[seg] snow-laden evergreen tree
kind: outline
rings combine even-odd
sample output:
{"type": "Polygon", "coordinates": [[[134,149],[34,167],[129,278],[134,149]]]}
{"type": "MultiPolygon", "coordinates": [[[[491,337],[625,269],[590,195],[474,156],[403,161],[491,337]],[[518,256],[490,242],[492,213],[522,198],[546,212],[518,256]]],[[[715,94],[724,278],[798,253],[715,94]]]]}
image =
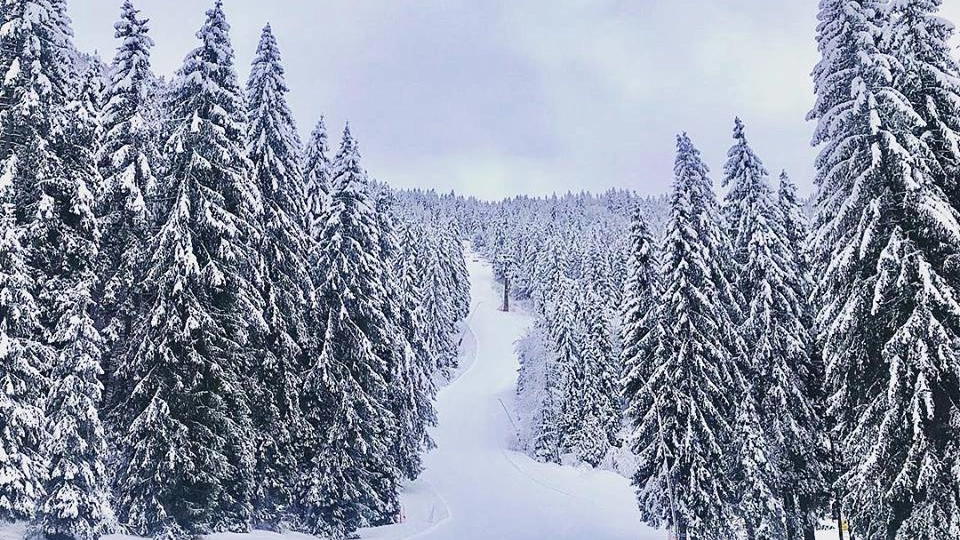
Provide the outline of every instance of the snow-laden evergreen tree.
{"type": "Polygon", "coordinates": [[[545,463],[560,463],[558,421],[558,405],[561,401],[556,383],[557,377],[557,364],[552,354],[552,343],[549,337],[549,324],[545,317],[541,317],[536,319],[525,336],[516,343],[516,352],[520,364],[517,383],[517,394],[518,428],[521,446],[525,449],[538,461],[545,463]]]}
{"type": "Polygon", "coordinates": [[[256,439],[256,478],[254,526],[278,531],[293,498],[294,479],[297,469],[296,438],[306,427],[302,419],[299,395],[306,354],[311,348],[312,317],[314,296],[310,271],[311,240],[306,230],[304,180],[299,161],[299,146],[294,119],[286,101],[287,88],[278,45],[269,25],[263,30],[247,85],[248,120],[247,151],[253,166],[253,174],[262,195],[264,210],[262,217],[264,236],[260,249],[265,278],[262,290],[267,328],[263,350],[259,352],[255,369],[252,410],[256,439]]]}
{"type": "Polygon", "coordinates": [[[420,306],[420,316],[428,323],[424,337],[424,343],[433,361],[432,371],[448,378],[457,364],[457,346],[453,339],[454,325],[455,300],[450,285],[448,269],[442,266],[442,257],[441,238],[434,234],[428,234],[420,240],[427,243],[422,259],[422,271],[425,278],[424,292],[420,306]]]}
{"type": "Polygon", "coordinates": [[[689,138],[684,134],[679,136],[670,218],[663,248],[662,272],[664,291],[659,310],[664,325],[648,376],[631,400],[635,426],[632,444],[641,464],[634,478],[641,510],[645,520],[655,526],[665,525],[678,532],[687,532],[698,539],[726,538],[729,533],[728,504],[734,492],[726,472],[729,461],[728,448],[732,432],[730,412],[739,388],[735,384],[737,368],[725,335],[734,324],[722,299],[729,296],[719,289],[730,285],[715,281],[723,274],[717,252],[722,246],[718,229],[716,201],[706,167],[689,138]]]}
{"type": "Polygon", "coordinates": [[[174,198],[158,233],[150,244],[149,271],[141,287],[149,309],[134,330],[132,346],[118,373],[124,387],[133,389],[119,408],[118,429],[122,433],[115,482],[118,516],[134,533],[174,538],[216,531],[246,531],[252,518],[251,495],[254,483],[253,436],[248,402],[243,382],[252,365],[248,345],[251,335],[263,334],[262,306],[250,276],[256,273],[256,258],[251,247],[262,205],[242,145],[245,135],[243,97],[236,76],[228,26],[219,0],[210,11],[198,35],[201,45],[187,56],[175,86],[172,135],[165,148],[171,159],[162,190],[174,198]]]}
{"type": "Polygon", "coordinates": [[[3,171],[0,198],[3,213],[0,217],[0,390],[0,480],[0,520],[7,522],[28,520],[33,517],[37,502],[43,494],[43,485],[46,475],[43,428],[44,424],[43,395],[48,383],[44,373],[53,362],[53,351],[41,338],[41,327],[38,318],[38,307],[32,292],[36,288],[20,241],[22,230],[16,224],[12,187],[9,182],[15,171],[3,171]]]}
{"type": "Polygon", "coordinates": [[[560,402],[557,407],[558,417],[558,437],[560,454],[577,454],[579,445],[578,429],[582,421],[583,408],[582,397],[582,387],[585,376],[582,355],[580,304],[574,287],[568,285],[564,290],[564,295],[557,299],[557,305],[550,324],[549,332],[555,355],[558,379],[557,383],[560,402]]]}
{"type": "MultiPolygon", "coordinates": [[[[23,231],[20,242],[34,290],[29,291],[37,301],[38,335],[25,336],[33,315],[25,314],[11,318],[18,340],[42,340],[50,349],[50,364],[34,367],[51,376],[50,387],[43,404],[46,413],[43,448],[47,469],[43,492],[26,495],[31,499],[40,495],[30,534],[86,539],[96,536],[103,524],[103,461],[105,455],[98,409],[99,403],[100,339],[91,319],[91,290],[95,277],[93,261],[97,254],[98,229],[93,210],[93,190],[98,183],[88,139],[90,125],[74,102],[78,83],[74,76],[72,35],[63,2],[9,0],[3,4],[3,31],[0,35],[1,64],[5,69],[0,95],[0,123],[3,127],[2,168],[5,186],[12,186],[12,196],[3,202],[13,202],[16,209],[16,228],[23,231]]],[[[23,475],[30,475],[31,448],[25,447],[23,475]]],[[[34,479],[12,477],[11,482],[29,481],[19,489],[33,490],[34,479]]],[[[22,498],[12,504],[33,505],[22,498]]],[[[12,428],[21,430],[30,426],[13,424],[12,428]]],[[[21,435],[30,438],[32,434],[22,430],[21,435]]]]}
{"type": "MultiPolygon", "coordinates": [[[[66,109],[73,118],[71,139],[77,144],[96,156],[102,140],[102,111],[104,103],[105,86],[104,73],[106,69],[101,59],[95,55],[86,60],[87,64],[80,74],[75,89],[71,93],[71,98],[66,109]]],[[[94,193],[99,193],[101,185],[92,186],[94,193]]]]}
{"type": "Polygon", "coordinates": [[[28,533],[28,538],[47,539],[94,540],[107,531],[112,518],[108,494],[108,478],[106,469],[107,451],[106,438],[98,410],[102,396],[101,369],[99,361],[101,350],[100,336],[89,314],[90,292],[88,287],[68,292],[81,298],[64,298],[76,311],[64,313],[71,323],[59,325],[53,337],[54,346],[59,349],[51,374],[51,387],[45,402],[47,442],[45,450],[48,468],[43,497],[38,505],[35,520],[28,533]]]}
{"type": "Polygon", "coordinates": [[[808,253],[807,221],[796,193],[796,187],[785,171],[780,174],[777,202],[784,232],[785,246],[788,251],[783,258],[788,261],[785,285],[791,288],[797,301],[791,315],[797,319],[788,323],[794,328],[798,321],[804,332],[798,334],[797,342],[789,348],[787,364],[792,368],[808,406],[798,410],[815,415],[807,420],[814,422],[804,428],[811,431],[810,438],[793,447],[810,453],[792,455],[793,474],[789,476],[788,507],[791,512],[790,530],[798,537],[810,538],[822,511],[829,504],[829,483],[831,479],[829,444],[825,444],[828,430],[824,413],[826,407],[823,386],[823,365],[815,343],[814,330],[814,309],[810,302],[812,283],[808,253]],[[814,439],[815,434],[819,434],[819,440],[814,439]]]}
{"type": "MultiPolygon", "coordinates": [[[[580,305],[583,324],[578,368],[570,372],[570,376],[581,375],[579,380],[567,379],[566,384],[576,392],[579,420],[578,424],[570,426],[577,456],[580,460],[593,466],[598,466],[612,446],[619,446],[619,431],[621,427],[621,406],[619,398],[618,375],[614,369],[613,342],[602,299],[595,291],[588,289],[580,305]]],[[[573,413],[572,407],[567,411],[573,413]]]]}
{"type": "Polygon", "coordinates": [[[621,316],[620,335],[621,346],[620,363],[622,370],[621,386],[628,418],[639,419],[639,411],[650,406],[637,399],[645,396],[639,393],[652,371],[657,353],[655,349],[659,342],[663,322],[659,317],[658,308],[661,296],[661,285],[659,274],[658,246],[651,234],[639,205],[635,210],[631,223],[628,262],[628,275],[624,288],[621,316]]]}
{"type": "MultiPolygon", "coordinates": [[[[735,120],[733,135],[736,144],[727,152],[728,159],[724,169],[724,186],[730,188],[724,199],[723,212],[727,227],[727,234],[733,250],[733,258],[738,270],[744,265],[749,256],[747,252],[755,228],[750,221],[756,218],[755,212],[758,199],[762,199],[765,206],[769,204],[769,189],[768,174],[762,163],[747,142],[742,121],[738,116],[735,120]]],[[[737,270],[734,274],[740,275],[737,270]]]]}
{"type": "Polygon", "coordinates": [[[470,283],[465,261],[462,242],[450,225],[448,223],[440,229],[439,240],[440,265],[446,271],[447,293],[450,297],[452,311],[450,315],[453,321],[463,320],[468,316],[470,309],[470,283]]]}
{"type": "Polygon", "coordinates": [[[737,118],[733,132],[735,141],[726,164],[726,182],[730,187],[726,209],[737,237],[733,238],[736,285],[746,302],[743,311],[745,317],[740,329],[745,353],[739,370],[744,379],[740,409],[736,416],[736,446],[739,458],[737,480],[741,484],[739,510],[751,538],[800,538],[816,529],[816,508],[809,505],[825,491],[822,463],[826,461],[816,396],[811,394],[813,371],[811,336],[805,323],[808,319],[806,278],[797,256],[803,246],[792,244],[787,228],[787,216],[774,196],[767,172],[748,144],[742,122],[737,118]]]}
{"type": "MultiPolygon", "coordinates": [[[[142,304],[136,290],[145,273],[146,246],[154,219],[149,210],[148,194],[156,190],[156,177],[160,160],[157,145],[158,127],[152,123],[153,107],[151,92],[150,50],[154,44],[148,34],[148,21],[141,19],[131,1],[127,0],[122,6],[121,18],[115,25],[115,36],[121,43],[112,62],[102,110],[102,139],[98,160],[103,186],[98,198],[98,206],[102,235],[99,261],[100,285],[97,297],[99,321],[108,352],[103,359],[108,385],[104,401],[111,408],[116,405],[112,382],[116,359],[123,357],[129,345],[130,332],[142,314],[142,304]]],[[[119,392],[126,396],[131,389],[124,389],[119,392]]]]}
{"type": "MultiPolygon", "coordinates": [[[[847,470],[836,484],[857,537],[926,540],[960,535],[959,475],[960,411],[955,373],[960,372],[958,292],[955,287],[956,255],[960,247],[960,218],[943,185],[938,182],[937,149],[924,134],[924,116],[937,109],[933,100],[927,102],[929,109],[920,115],[893,81],[902,53],[893,58],[878,48],[879,37],[890,32],[890,13],[877,1],[823,0],[819,11],[818,44],[823,57],[813,73],[818,100],[809,117],[818,121],[813,143],[822,147],[817,161],[818,215],[813,251],[816,276],[817,322],[826,370],[829,410],[839,454],[847,470]]],[[[918,21],[907,26],[927,38],[938,32],[918,21]]]]}
{"type": "Polygon", "coordinates": [[[388,261],[390,267],[384,278],[390,307],[386,313],[398,332],[395,356],[397,363],[393,371],[391,407],[398,424],[397,438],[393,452],[399,468],[407,478],[413,480],[422,472],[422,453],[436,446],[428,433],[428,427],[436,425],[437,417],[432,401],[436,394],[436,386],[432,378],[432,362],[424,339],[425,325],[420,308],[423,286],[417,264],[420,237],[414,237],[410,227],[404,229],[402,239],[396,236],[389,207],[380,209],[383,251],[392,255],[388,261]]]}
{"type": "Polygon", "coordinates": [[[329,156],[329,148],[327,130],[324,119],[322,115],[312,132],[304,153],[304,174],[306,185],[306,207],[309,231],[313,238],[317,239],[322,229],[326,206],[330,196],[331,188],[331,166],[329,156]]]}
{"type": "MultiPolygon", "coordinates": [[[[795,260],[793,264],[798,268],[798,278],[802,280],[805,287],[809,288],[810,282],[810,266],[807,255],[808,251],[807,241],[808,237],[808,220],[804,214],[802,204],[797,194],[797,187],[786,171],[782,171],[779,178],[779,185],[777,193],[777,203],[783,216],[783,224],[787,245],[796,247],[794,254],[795,260]]],[[[807,302],[807,312],[811,311],[812,307],[807,302]]]]}
{"type": "Polygon", "coordinates": [[[322,317],[321,351],[306,375],[304,398],[306,418],[320,438],[306,457],[300,499],[304,523],[308,530],[340,539],[359,527],[393,522],[399,510],[397,489],[400,473],[391,454],[390,442],[395,438],[396,419],[387,406],[387,360],[382,349],[390,340],[391,325],[384,315],[384,262],[381,257],[379,224],[366,175],[361,166],[357,144],[347,126],[333,166],[331,200],[328,218],[320,235],[321,273],[317,282],[318,296],[322,317]]]}
{"type": "Polygon", "coordinates": [[[540,417],[537,426],[536,436],[534,442],[534,452],[537,459],[545,463],[560,463],[560,439],[557,397],[558,391],[556,384],[558,377],[554,362],[549,362],[546,367],[543,402],[539,413],[540,417]]]}
{"type": "Polygon", "coordinates": [[[777,451],[766,428],[761,406],[757,401],[758,390],[748,381],[739,399],[733,421],[733,430],[738,458],[734,466],[737,471],[736,481],[738,489],[735,512],[740,516],[739,520],[731,522],[731,527],[743,528],[743,537],[752,539],[765,540],[800,538],[789,534],[788,517],[782,492],[784,477],[779,467],[777,451]]]}
{"type": "Polygon", "coordinates": [[[953,24],[942,18],[940,12],[942,0],[897,0],[889,3],[890,17],[881,45],[893,58],[893,85],[910,103],[917,114],[923,119],[924,126],[918,134],[932,152],[931,159],[927,164],[936,183],[946,194],[955,208],[960,208],[960,95],[960,67],[953,53],[952,39],[955,34],[953,24]]]}

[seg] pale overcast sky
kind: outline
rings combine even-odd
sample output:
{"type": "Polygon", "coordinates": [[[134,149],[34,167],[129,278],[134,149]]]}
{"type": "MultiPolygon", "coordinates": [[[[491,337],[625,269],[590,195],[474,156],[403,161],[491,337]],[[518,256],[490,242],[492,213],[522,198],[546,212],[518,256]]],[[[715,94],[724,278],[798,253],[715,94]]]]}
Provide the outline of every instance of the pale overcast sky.
{"type": "MultiPolygon", "coordinates": [[[[622,187],[647,194],[666,193],[671,183],[675,133],[686,129],[704,152],[718,183],[735,114],[745,119],[748,135],[770,172],[790,171],[805,192],[810,192],[814,150],[808,147],[812,126],[803,119],[813,100],[809,74],[817,58],[814,36],[817,1],[804,0],[224,0],[241,74],[244,79],[263,24],[271,22],[284,54],[292,106],[304,135],[324,113],[335,140],[349,118],[371,174],[396,186],[437,188],[488,198],[622,187]]],[[[196,42],[195,34],[213,0],[133,0],[151,22],[156,72],[170,76],[196,42]]],[[[78,46],[110,60],[116,46],[112,28],[122,0],[68,0],[78,46]]],[[[960,22],[960,0],[944,0],[944,16],[960,22]]]]}

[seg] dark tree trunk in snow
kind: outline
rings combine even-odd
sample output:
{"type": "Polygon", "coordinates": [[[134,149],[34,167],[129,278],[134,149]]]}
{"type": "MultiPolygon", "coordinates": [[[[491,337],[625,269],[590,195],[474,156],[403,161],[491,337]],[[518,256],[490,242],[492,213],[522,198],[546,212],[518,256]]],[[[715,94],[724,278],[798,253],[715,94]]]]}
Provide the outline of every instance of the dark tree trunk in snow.
{"type": "Polygon", "coordinates": [[[502,309],[505,313],[510,311],[509,297],[510,285],[510,279],[508,275],[504,277],[503,302],[503,307],[502,309]]]}

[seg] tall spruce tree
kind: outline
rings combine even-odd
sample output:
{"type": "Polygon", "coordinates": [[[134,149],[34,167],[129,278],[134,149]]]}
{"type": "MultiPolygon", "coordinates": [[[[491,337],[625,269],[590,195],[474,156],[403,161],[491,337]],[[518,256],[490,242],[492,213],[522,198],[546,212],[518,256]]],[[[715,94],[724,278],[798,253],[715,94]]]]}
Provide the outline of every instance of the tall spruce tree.
{"type": "Polygon", "coordinates": [[[621,382],[622,390],[629,417],[638,418],[637,411],[633,410],[635,404],[642,409],[644,405],[635,399],[641,397],[639,391],[651,373],[654,348],[658,345],[662,322],[659,318],[657,308],[660,301],[662,285],[660,281],[658,247],[643,216],[642,210],[639,206],[634,210],[630,231],[630,245],[628,255],[628,276],[625,284],[621,312],[621,365],[623,370],[621,382]]]}
{"type": "Polygon", "coordinates": [[[579,387],[579,401],[581,421],[575,428],[578,458],[594,466],[599,465],[611,447],[620,446],[619,435],[621,424],[621,407],[616,374],[613,368],[613,340],[601,296],[589,288],[582,302],[583,333],[580,359],[582,363],[582,379],[578,381],[567,380],[567,384],[579,387]]]}
{"type": "Polygon", "coordinates": [[[464,319],[468,316],[470,309],[470,283],[465,260],[462,241],[454,231],[452,224],[446,223],[439,229],[438,238],[438,247],[441,267],[445,272],[446,292],[449,296],[452,310],[450,314],[452,321],[459,321],[464,319]]]}
{"type": "MultiPolygon", "coordinates": [[[[23,231],[20,241],[29,275],[33,278],[31,296],[37,300],[37,327],[32,328],[31,315],[23,314],[6,321],[22,346],[34,340],[43,341],[50,349],[49,364],[35,367],[52,378],[45,398],[44,459],[48,468],[43,478],[32,478],[30,446],[25,447],[23,478],[13,477],[14,490],[33,490],[34,481],[44,480],[43,493],[22,491],[16,503],[23,510],[36,503],[36,514],[29,535],[59,535],[66,538],[92,538],[100,532],[104,519],[103,491],[105,451],[97,408],[99,404],[100,339],[91,319],[91,290],[95,277],[93,263],[97,253],[98,229],[93,210],[93,190],[98,183],[86,134],[89,125],[72,98],[77,88],[70,25],[62,2],[10,0],[3,4],[3,31],[0,35],[1,64],[5,69],[0,95],[0,125],[4,126],[1,154],[4,185],[12,187],[12,195],[3,202],[16,205],[16,228],[23,231]],[[40,332],[33,337],[22,334],[27,330],[40,332]]],[[[17,425],[16,418],[11,427],[27,442],[32,437],[30,425],[17,425]]],[[[21,364],[18,369],[26,376],[31,367],[21,364]]]]}
{"type": "Polygon", "coordinates": [[[433,362],[431,373],[438,373],[444,377],[449,377],[457,365],[457,346],[453,339],[454,324],[455,300],[450,288],[448,269],[442,266],[442,239],[437,235],[427,233],[421,240],[423,252],[422,270],[425,277],[424,293],[419,308],[421,318],[426,321],[427,327],[424,337],[424,343],[433,362]]]}
{"type": "Polygon", "coordinates": [[[650,373],[632,398],[634,421],[634,450],[639,457],[640,466],[634,477],[641,510],[645,520],[654,525],[667,525],[679,532],[706,539],[727,537],[728,504],[733,494],[725,469],[732,428],[730,418],[732,400],[739,390],[735,385],[737,367],[725,334],[734,324],[721,299],[727,297],[719,289],[730,285],[716,282],[723,274],[716,252],[721,248],[715,199],[706,167],[689,138],[684,134],[679,137],[671,211],[664,244],[662,275],[665,289],[659,309],[659,317],[667,322],[654,350],[657,354],[649,361],[650,373]]]}
{"type": "MultiPolygon", "coordinates": [[[[779,177],[779,184],[777,194],[777,201],[780,211],[783,215],[784,232],[787,244],[796,248],[794,252],[794,263],[798,269],[798,275],[805,283],[805,287],[810,287],[810,266],[808,258],[808,220],[804,213],[802,205],[797,193],[797,187],[786,171],[782,171],[779,177]]],[[[813,310],[808,301],[807,306],[808,312],[813,310]]]]}
{"type": "Polygon", "coordinates": [[[314,296],[310,272],[311,239],[306,231],[304,180],[299,161],[299,146],[294,119],[286,101],[287,88],[278,45],[269,25],[263,30],[247,86],[248,119],[247,152],[253,166],[253,174],[263,198],[262,228],[265,233],[260,247],[264,278],[262,290],[267,333],[255,367],[252,413],[256,435],[257,482],[254,503],[254,525],[278,531],[282,522],[287,516],[293,495],[294,479],[297,469],[296,435],[304,430],[299,397],[306,354],[311,350],[311,319],[314,296]]]}
{"type": "Polygon", "coordinates": [[[94,540],[107,531],[113,520],[107,493],[108,481],[106,467],[107,451],[106,438],[98,410],[102,396],[100,357],[100,337],[89,314],[90,290],[88,286],[70,291],[64,300],[76,306],[73,311],[65,312],[72,322],[59,325],[54,335],[54,346],[60,349],[51,372],[51,385],[45,404],[47,441],[46,454],[48,469],[43,497],[37,508],[37,514],[28,534],[28,538],[45,539],[94,540]]]}
{"type": "Polygon", "coordinates": [[[724,186],[730,188],[724,199],[723,212],[727,227],[727,234],[733,249],[733,258],[738,270],[744,265],[749,257],[748,248],[755,232],[755,224],[757,205],[763,205],[763,210],[769,212],[770,190],[767,171],[746,140],[743,121],[738,116],[735,120],[733,134],[735,144],[727,153],[728,158],[724,170],[724,186]]]}
{"type": "Polygon", "coordinates": [[[304,175],[306,183],[306,207],[309,231],[314,239],[318,238],[322,229],[325,210],[331,191],[331,169],[327,131],[324,119],[322,115],[312,132],[304,153],[304,175]]]}
{"type": "Polygon", "coordinates": [[[37,303],[32,293],[36,287],[20,241],[23,231],[16,222],[12,188],[9,182],[16,171],[3,172],[0,188],[0,199],[3,213],[0,217],[0,389],[0,478],[0,520],[8,522],[29,520],[34,516],[37,502],[43,494],[43,483],[46,476],[44,453],[44,417],[43,396],[48,384],[45,372],[53,362],[53,351],[42,339],[37,303]]]}
{"type": "MultiPolygon", "coordinates": [[[[106,67],[98,55],[80,59],[87,64],[82,68],[67,106],[67,110],[72,119],[70,136],[74,143],[88,151],[95,158],[99,151],[102,140],[102,116],[105,93],[105,78],[106,67]]],[[[91,187],[92,191],[97,195],[103,186],[98,184],[91,187]]]]}
{"type": "Polygon", "coordinates": [[[393,522],[399,510],[397,485],[400,474],[390,453],[390,443],[395,437],[396,419],[387,406],[388,359],[383,348],[390,343],[390,325],[384,314],[385,291],[383,287],[384,267],[381,251],[379,224],[366,175],[360,165],[360,153],[347,126],[333,168],[332,194],[328,218],[320,235],[321,274],[317,283],[322,319],[321,351],[307,374],[304,394],[308,420],[315,431],[323,435],[306,458],[301,499],[305,524],[310,531],[340,538],[365,525],[379,525],[393,522]]]}
{"type": "Polygon", "coordinates": [[[102,140],[98,161],[104,185],[97,201],[102,233],[98,268],[101,277],[98,289],[98,317],[108,352],[105,356],[106,404],[111,409],[116,406],[115,394],[128,395],[130,388],[116,392],[111,383],[116,367],[115,360],[124,356],[128,347],[132,329],[144,311],[136,290],[145,273],[146,246],[154,219],[148,207],[148,194],[156,190],[158,169],[160,161],[157,145],[158,130],[151,117],[154,106],[151,94],[150,50],[154,44],[148,34],[148,21],[141,18],[130,0],[126,0],[122,6],[121,18],[115,25],[115,36],[121,43],[110,67],[110,78],[105,94],[102,115],[102,140]]]}
{"type": "Polygon", "coordinates": [[[822,427],[815,395],[811,394],[813,371],[811,336],[805,323],[808,319],[806,277],[796,254],[803,246],[792,244],[787,222],[788,216],[775,198],[766,171],[746,140],[743,123],[737,118],[734,129],[735,143],[728,155],[725,181],[730,187],[726,209],[735,224],[733,241],[738,289],[747,301],[743,309],[745,318],[740,329],[746,352],[740,369],[745,381],[740,410],[737,415],[738,480],[742,485],[739,509],[751,538],[801,538],[816,530],[816,507],[810,507],[825,490],[822,464],[827,459],[822,443],[822,427]]]}
{"type": "Polygon", "coordinates": [[[417,272],[415,254],[418,244],[405,244],[397,235],[391,194],[385,193],[377,202],[381,233],[381,252],[385,259],[384,288],[386,293],[385,314],[393,327],[392,364],[389,382],[390,393],[389,404],[398,426],[392,452],[398,468],[410,480],[416,479],[422,471],[422,452],[435,447],[427,428],[436,425],[437,416],[432,401],[436,393],[436,387],[431,377],[431,363],[423,338],[424,324],[419,307],[422,291],[414,276],[417,272]]]}
{"type": "Polygon", "coordinates": [[[134,330],[134,343],[119,372],[125,388],[131,388],[118,419],[122,434],[115,485],[118,516],[137,534],[174,538],[217,531],[246,531],[250,522],[254,464],[252,446],[253,437],[248,400],[244,393],[244,376],[253,365],[247,349],[251,334],[263,333],[262,306],[249,276],[256,273],[256,260],[251,250],[261,205],[241,144],[245,137],[243,97],[237,81],[226,19],[218,0],[197,35],[202,44],[187,56],[173,91],[172,134],[165,148],[171,159],[163,188],[173,199],[159,232],[150,243],[149,269],[142,286],[149,310],[134,330]]]}
{"type": "Polygon", "coordinates": [[[579,428],[583,419],[583,385],[586,378],[582,347],[581,305],[575,288],[568,277],[564,279],[563,295],[558,299],[550,324],[549,332],[557,369],[559,403],[557,404],[558,420],[558,438],[560,454],[579,454],[580,441],[579,428]]]}
{"type": "MultiPolygon", "coordinates": [[[[854,531],[862,538],[919,539],[949,538],[960,534],[960,505],[957,476],[960,415],[957,387],[960,306],[955,285],[955,260],[960,244],[960,218],[938,177],[935,148],[923,134],[924,118],[936,105],[920,115],[896,86],[897,58],[883,53],[878,45],[881,34],[890,33],[890,13],[877,1],[824,0],[821,5],[818,41],[822,57],[814,72],[818,101],[809,116],[818,121],[813,143],[823,147],[817,161],[818,215],[814,251],[817,276],[818,325],[826,370],[830,414],[839,453],[847,470],[837,484],[854,531]]],[[[923,36],[926,30],[919,23],[907,25],[923,36]]]]}
{"type": "Polygon", "coordinates": [[[955,34],[954,26],[940,15],[942,0],[898,0],[889,4],[890,20],[880,46],[893,57],[893,85],[910,103],[913,109],[923,120],[923,127],[916,132],[931,151],[927,164],[935,182],[946,194],[955,208],[960,208],[960,122],[960,66],[954,55],[952,40],[955,34]]]}

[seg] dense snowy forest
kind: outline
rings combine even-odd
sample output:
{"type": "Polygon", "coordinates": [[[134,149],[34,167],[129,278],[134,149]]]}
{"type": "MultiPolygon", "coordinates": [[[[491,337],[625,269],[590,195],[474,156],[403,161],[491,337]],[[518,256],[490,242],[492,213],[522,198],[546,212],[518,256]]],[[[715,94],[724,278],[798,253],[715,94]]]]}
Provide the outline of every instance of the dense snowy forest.
{"type": "Polygon", "coordinates": [[[118,14],[115,55],[108,63],[75,48],[65,0],[0,0],[0,521],[26,523],[29,540],[92,540],[114,532],[173,540],[218,532],[297,531],[335,540],[401,520],[400,487],[421,474],[436,418],[437,389],[457,373],[462,327],[471,310],[465,242],[491,265],[512,309],[529,312],[534,322],[515,346],[521,362],[516,393],[517,449],[544,463],[606,468],[631,477],[643,521],[694,539],[811,540],[826,522],[843,523],[858,540],[940,540],[960,538],[960,67],[951,49],[954,27],[939,16],[941,0],[820,0],[816,38],[821,58],[813,70],[817,192],[805,199],[786,172],[772,173],[752,148],[746,123],[735,118],[726,162],[712,171],[687,132],[677,136],[672,193],[645,197],[623,190],[486,201],[423,190],[396,190],[368,176],[349,125],[333,149],[322,117],[306,142],[299,137],[278,43],[269,24],[264,29],[245,86],[240,83],[223,2],[216,0],[181,68],[169,80],[152,72],[150,22],[127,0],[118,14]]]}
{"type": "Polygon", "coordinates": [[[359,527],[396,521],[400,482],[421,473],[421,455],[433,445],[426,429],[435,423],[433,394],[455,362],[457,325],[470,308],[462,244],[447,222],[395,209],[391,191],[367,178],[355,137],[345,128],[338,150],[330,150],[322,118],[308,143],[302,145],[286,100],[287,89],[278,45],[268,25],[264,30],[245,89],[238,80],[226,16],[218,0],[197,35],[199,42],[169,83],[151,73],[149,24],[127,0],[116,24],[117,52],[109,66],[74,49],[64,0],[4,0],[0,6],[0,171],[0,381],[0,520],[30,522],[27,537],[83,540],[118,531],[162,538],[180,538],[209,532],[290,529],[341,539],[359,527]]]}

